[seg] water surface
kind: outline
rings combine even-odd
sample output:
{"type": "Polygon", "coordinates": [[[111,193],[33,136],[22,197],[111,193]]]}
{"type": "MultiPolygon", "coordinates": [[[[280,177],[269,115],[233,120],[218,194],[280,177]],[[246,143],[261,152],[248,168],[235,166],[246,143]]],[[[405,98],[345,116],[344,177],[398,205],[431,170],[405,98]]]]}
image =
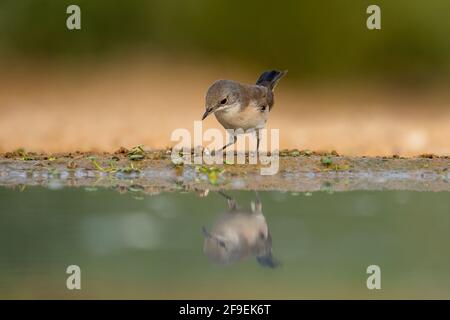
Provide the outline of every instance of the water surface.
{"type": "MultiPolygon", "coordinates": [[[[146,195],[134,188],[123,194],[111,189],[64,188],[55,190],[38,187],[28,187],[23,190],[0,188],[0,298],[164,298],[253,298],[450,298],[450,194],[445,192],[373,191],[295,193],[259,192],[262,208],[259,218],[242,223],[229,212],[230,201],[214,191],[203,197],[195,193],[164,193],[157,195],[146,195]],[[214,230],[226,233],[230,254],[221,261],[220,246],[217,240],[205,251],[204,242],[214,230]],[[81,269],[81,290],[67,290],[66,285],[66,267],[77,264],[81,269]],[[368,290],[366,284],[368,265],[378,265],[381,269],[381,290],[368,290]],[[270,252],[276,264],[258,262],[257,256],[266,256],[270,252]],[[241,242],[252,235],[260,235],[255,243],[241,242]],[[230,238],[240,237],[238,250],[230,238]]],[[[254,192],[235,191],[227,193],[237,204],[240,214],[253,215],[257,198],[254,192]]]]}

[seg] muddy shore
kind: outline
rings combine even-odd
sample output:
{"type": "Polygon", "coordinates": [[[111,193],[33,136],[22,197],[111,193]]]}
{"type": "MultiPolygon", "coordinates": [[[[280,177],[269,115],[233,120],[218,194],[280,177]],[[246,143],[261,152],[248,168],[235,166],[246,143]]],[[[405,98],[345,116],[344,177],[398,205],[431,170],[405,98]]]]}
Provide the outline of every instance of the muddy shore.
{"type": "Polygon", "coordinates": [[[341,156],[334,152],[321,154],[309,151],[285,150],[280,152],[279,171],[274,175],[260,175],[261,164],[253,165],[248,164],[240,165],[227,164],[214,166],[179,164],[174,164],[171,159],[169,150],[145,151],[139,148],[129,150],[122,148],[114,153],[84,153],[80,152],[53,154],[44,154],[28,153],[23,150],[0,154],[0,186],[23,188],[27,186],[43,186],[51,188],[72,187],[82,187],[89,188],[104,187],[116,189],[120,192],[140,192],[148,194],[154,194],[166,191],[196,191],[201,194],[210,190],[273,190],[295,192],[370,190],[450,191],[450,158],[446,156],[437,156],[429,154],[411,158],[404,158],[396,156],[388,157],[353,157],[341,156]]]}

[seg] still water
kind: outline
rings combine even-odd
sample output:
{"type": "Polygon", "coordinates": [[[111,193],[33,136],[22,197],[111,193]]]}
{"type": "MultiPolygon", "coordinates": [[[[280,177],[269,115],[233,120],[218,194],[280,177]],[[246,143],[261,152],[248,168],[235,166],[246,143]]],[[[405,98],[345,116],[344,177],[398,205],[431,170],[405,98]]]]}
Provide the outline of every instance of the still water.
{"type": "Polygon", "coordinates": [[[67,188],[55,190],[38,187],[29,187],[23,190],[0,188],[0,298],[90,298],[233,299],[250,298],[254,299],[351,298],[450,298],[450,194],[445,192],[373,191],[298,193],[230,191],[225,194],[211,192],[206,196],[195,193],[164,193],[157,195],[145,195],[136,190],[122,194],[112,189],[67,188]],[[66,268],[75,264],[81,268],[81,290],[68,290],[66,268]],[[367,285],[367,266],[378,265],[381,271],[381,289],[368,290],[367,285]]]}

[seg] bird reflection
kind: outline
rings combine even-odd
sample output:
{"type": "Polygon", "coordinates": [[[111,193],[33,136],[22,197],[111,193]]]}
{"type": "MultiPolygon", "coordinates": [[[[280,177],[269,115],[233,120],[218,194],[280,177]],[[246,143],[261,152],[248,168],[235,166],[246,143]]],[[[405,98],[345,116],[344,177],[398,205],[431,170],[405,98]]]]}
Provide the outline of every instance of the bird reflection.
{"type": "Polygon", "coordinates": [[[251,257],[256,257],[257,262],[262,266],[273,268],[279,266],[279,262],[272,256],[272,241],[266,220],[262,211],[262,205],[258,193],[256,192],[256,200],[251,202],[251,210],[245,210],[238,208],[236,201],[224,193],[218,192],[227,199],[228,209],[213,225],[210,231],[203,227],[204,241],[203,252],[212,262],[222,265],[228,265],[241,260],[251,257]]]}

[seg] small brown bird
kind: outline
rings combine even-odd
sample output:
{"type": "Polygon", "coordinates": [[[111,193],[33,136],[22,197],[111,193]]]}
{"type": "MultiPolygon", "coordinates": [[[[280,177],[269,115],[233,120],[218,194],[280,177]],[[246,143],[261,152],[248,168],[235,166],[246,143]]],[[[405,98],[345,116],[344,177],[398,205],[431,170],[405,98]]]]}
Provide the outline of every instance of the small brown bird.
{"type": "MultiPolygon", "coordinates": [[[[203,115],[202,120],[204,120],[209,114],[214,113],[217,119],[225,129],[242,129],[245,133],[255,131],[257,139],[257,151],[259,151],[260,137],[260,129],[264,128],[268,118],[269,113],[274,104],[274,96],[273,92],[278,82],[288,71],[281,71],[273,70],[264,72],[258,79],[254,85],[244,84],[230,80],[219,80],[213,83],[209,88],[206,95],[206,110],[203,115]]],[[[236,142],[237,136],[233,135],[232,140],[222,148],[222,151],[236,142]]]]}
{"type": "Polygon", "coordinates": [[[256,196],[256,202],[252,202],[252,208],[251,212],[244,210],[238,209],[236,202],[225,194],[220,192],[228,200],[228,211],[217,220],[209,232],[204,226],[202,229],[205,237],[203,250],[206,256],[215,263],[223,265],[227,265],[254,255],[260,265],[273,268],[278,266],[279,262],[272,256],[272,241],[266,220],[262,212],[262,205],[257,193],[256,196]]]}

